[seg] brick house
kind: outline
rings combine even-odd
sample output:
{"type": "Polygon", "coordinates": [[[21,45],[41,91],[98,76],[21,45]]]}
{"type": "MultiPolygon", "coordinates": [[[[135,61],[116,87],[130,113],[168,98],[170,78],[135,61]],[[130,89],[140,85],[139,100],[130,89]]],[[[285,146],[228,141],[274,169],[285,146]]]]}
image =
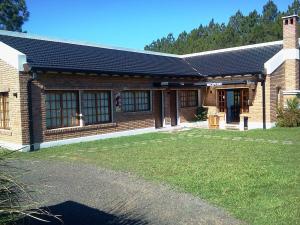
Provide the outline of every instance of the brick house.
{"type": "Polygon", "coordinates": [[[298,15],[283,17],[283,41],[272,42],[206,52],[184,55],[174,55],[114,48],[35,37],[23,33],[0,31],[0,145],[10,149],[21,149],[26,150],[97,139],[110,134],[127,134],[131,132],[144,132],[164,127],[181,125],[193,120],[198,106],[208,107],[208,113],[218,115],[220,119],[220,129],[233,124],[240,129],[270,128],[276,125],[276,106],[285,104],[286,100],[299,94],[299,60],[298,15]]]}

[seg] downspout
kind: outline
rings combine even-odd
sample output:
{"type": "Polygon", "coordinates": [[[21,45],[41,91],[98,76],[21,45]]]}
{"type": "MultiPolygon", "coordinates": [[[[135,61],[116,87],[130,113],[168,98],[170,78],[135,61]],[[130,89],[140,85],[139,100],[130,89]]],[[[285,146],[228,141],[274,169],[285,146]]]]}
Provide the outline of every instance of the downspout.
{"type": "Polygon", "coordinates": [[[34,151],[35,150],[34,145],[34,136],[33,121],[33,117],[32,100],[32,83],[36,78],[36,74],[34,73],[32,73],[32,77],[28,80],[27,85],[27,98],[28,112],[29,130],[29,141],[30,151],[34,151]]]}
{"type": "Polygon", "coordinates": [[[262,112],[263,116],[262,114],[263,118],[263,128],[265,131],[266,127],[266,97],[265,86],[265,82],[266,78],[265,75],[261,75],[260,73],[259,78],[261,83],[262,89],[262,112]]]}

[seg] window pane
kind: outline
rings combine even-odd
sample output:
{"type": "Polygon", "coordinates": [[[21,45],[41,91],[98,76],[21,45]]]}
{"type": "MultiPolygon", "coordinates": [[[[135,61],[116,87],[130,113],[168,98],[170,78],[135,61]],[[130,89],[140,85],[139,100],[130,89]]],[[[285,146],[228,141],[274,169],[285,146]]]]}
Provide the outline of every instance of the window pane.
{"type": "Polygon", "coordinates": [[[3,129],[9,129],[9,96],[7,92],[3,93],[0,93],[0,128],[3,129]]]}
{"type": "Polygon", "coordinates": [[[149,111],[150,109],[150,91],[124,91],[121,96],[122,98],[122,108],[124,112],[132,112],[145,111],[149,111]]]}
{"type": "Polygon", "coordinates": [[[198,92],[193,90],[189,91],[180,91],[180,98],[181,106],[182,108],[189,107],[194,107],[198,105],[198,92]]]}
{"type": "Polygon", "coordinates": [[[77,111],[78,113],[78,96],[76,92],[50,92],[46,93],[46,125],[48,129],[56,128],[73,126],[77,126],[78,124],[77,111]]]}
{"type": "Polygon", "coordinates": [[[82,96],[82,107],[85,123],[86,125],[104,123],[110,122],[111,118],[110,99],[110,92],[108,91],[99,91],[95,92],[84,92],[82,96]]]}

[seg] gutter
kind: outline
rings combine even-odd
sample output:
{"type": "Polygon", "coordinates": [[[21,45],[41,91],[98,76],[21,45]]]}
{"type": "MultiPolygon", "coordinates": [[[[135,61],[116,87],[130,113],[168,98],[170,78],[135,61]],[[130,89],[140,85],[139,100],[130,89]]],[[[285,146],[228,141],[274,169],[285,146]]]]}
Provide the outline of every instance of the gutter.
{"type": "Polygon", "coordinates": [[[34,133],[34,129],[33,122],[34,124],[33,117],[32,99],[32,83],[36,78],[36,73],[32,73],[32,77],[28,80],[27,85],[27,98],[28,112],[29,130],[29,141],[30,151],[34,151],[35,150],[34,145],[34,138],[35,140],[34,133]]]}

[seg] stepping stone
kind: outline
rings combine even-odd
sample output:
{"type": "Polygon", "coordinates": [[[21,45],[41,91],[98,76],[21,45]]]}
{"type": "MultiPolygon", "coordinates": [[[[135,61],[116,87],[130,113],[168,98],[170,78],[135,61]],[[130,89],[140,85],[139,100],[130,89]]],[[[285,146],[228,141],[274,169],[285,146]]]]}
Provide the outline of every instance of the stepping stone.
{"type": "Polygon", "coordinates": [[[255,140],[252,138],[245,138],[244,141],[251,141],[251,142],[255,140]]]}
{"type": "Polygon", "coordinates": [[[243,138],[241,137],[235,137],[231,140],[235,141],[239,141],[243,138]]]}
{"type": "Polygon", "coordinates": [[[256,142],[264,142],[266,140],[264,139],[255,139],[256,142]]]}
{"type": "Polygon", "coordinates": [[[227,137],[222,137],[223,140],[229,140],[231,138],[227,137]]]}

